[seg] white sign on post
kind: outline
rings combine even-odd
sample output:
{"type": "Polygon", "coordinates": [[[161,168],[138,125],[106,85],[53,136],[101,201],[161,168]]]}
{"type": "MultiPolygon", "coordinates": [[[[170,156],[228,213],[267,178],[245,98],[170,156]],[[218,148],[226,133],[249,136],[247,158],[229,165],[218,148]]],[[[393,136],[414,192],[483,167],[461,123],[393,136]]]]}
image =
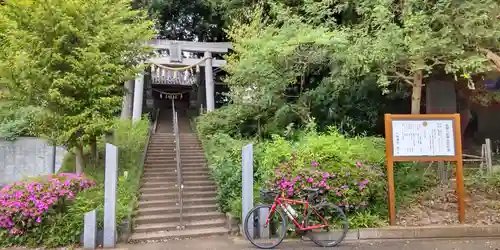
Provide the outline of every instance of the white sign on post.
{"type": "Polygon", "coordinates": [[[455,156],[455,148],[453,120],[392,120],[393,156],[399,157],[410,156],[455,156]]]}

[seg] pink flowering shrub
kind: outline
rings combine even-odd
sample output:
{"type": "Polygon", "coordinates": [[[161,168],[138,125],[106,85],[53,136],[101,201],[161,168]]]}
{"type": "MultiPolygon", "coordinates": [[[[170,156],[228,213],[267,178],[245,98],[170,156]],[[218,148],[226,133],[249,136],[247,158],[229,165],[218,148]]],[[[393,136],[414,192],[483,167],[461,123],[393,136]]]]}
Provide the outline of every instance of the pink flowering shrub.
{"type": "Polygon", "coordinates": [[[313,160],[304,164],[298,164],[295,156],[292,154],[292,159],[277,166],[274,177],[269,184],[272,188],[280,190],[286,196],[290,198],[304,198],[306,194],[303,188],[320,188],[322,195],[326,195],[327,199],[331,202],[337,205],[342,206],[349,210],[355,210],[369,205],[370,201],[381,189],[385,180],[382,172],[371,166],[365,164],[359,161],[351,164],[347,163],[342,164],[329,162],[323,164],[313,160]]]}
{"type": "Polygon", "coordinates": [[[79,191],[93,187],[96,183],[83,175],[68,173],[62,173],[46,177],[43,181],[20,182],[4,187],[0,190],[0,230],[7,230],[11,236],[22,235],[28,230],[44,222],[50,214],[62,209],[66,206],[66,201],[72,200],[79,191]]]}

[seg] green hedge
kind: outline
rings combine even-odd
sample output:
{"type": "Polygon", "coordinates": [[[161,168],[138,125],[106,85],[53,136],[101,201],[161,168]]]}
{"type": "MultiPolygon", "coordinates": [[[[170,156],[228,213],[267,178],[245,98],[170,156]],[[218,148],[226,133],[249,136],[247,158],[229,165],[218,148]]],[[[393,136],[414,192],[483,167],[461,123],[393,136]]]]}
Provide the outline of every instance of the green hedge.
{"type": "MultiPolygon", "coordinates": [[[[205,134],[198,130],[199,136],[203,143],[213,177],[219,188],[218,197],[218,204],[221,211],[228,212],[241,219],[241,148],[248,143],[254,143],[254,173],[255,195],[260,187],[269,186],[269,181],[276,182],[277,175],[275,170],[281,163],[290,163],[295,158],[292,172],[298,172],[309,167],[311,161],[319,162],[318,167],[321,171],[336,171],[344,173],[349,172],[353,174],[343,180],[347,182],[358,182],[365,179],[369,175],[371,179],[368,185],[369,191],[362,198],[367,200],[369,205],[360,209],[350,209],[348,215],[352,227],[374,227],[384,225],[387,217],[387,198],[385,173],[385,146],[383,138],[373,137],[359,137],[349,138],[340,134],[334,128],[325,133],[307,132],[298,132],[295,140],[288,140],[279,136],[275,136],[270,140],[261,141],[236,138],[224,133],[217,133],[205,134]],[[362,161],[364,166],[369,166],[370,170],[358,170],[357,161],[362,161]]],[[[435,179],[431,176],[424,174],[424,168],[414,164],[397,164],[395,174],[397,201],[398,206],[410,204],[418,192],[436,184],[435,179]]],[[[351,190],[347,197],[352,201],[361,199],[359,193],[351,190]]],[[[205,127],[202,116],[197,122],[198,128],[205,127]]]]}
{"type": "MultiPolygon", "coordinates": [[[[83,232],[83,222],[84,214],[94,209],[98,209],[98,227],[103,228],[104,184],[104,146],[105,144],[104,139],[99,142],[99,164],[95,167],[89,167],[85,168],[85,174],[96,181],[97,185],[95,188],[89,189],[78,194],[73,201],[67,207],[64,213],[54,213],[50,218],[49,222],[41,224],[39,228],[35,231],[26,233],[28,237],[18,238],[8,236],[0,237],[0,247],[7,247],[17,245],[23,245],[31,247],[40,246],[48,248],[71,245],[79,242],[81,233],[83,232]]],[[[120,223],[131,213],[130,206],[131,202],[136,202],[138,191],[138,179],[141,178],[142,173],[139,167],[149,128],[148,120],[145,119],[132,125],[130,121],[117,121],[114,128],[114,140],[113,144],[119,148],[119,176],[117,192],[117,222],[120,223]]],[[[60,172],[74,172],[75,166],[75,160],[74,155],[68,154],[65,158],[60,172]]]]}

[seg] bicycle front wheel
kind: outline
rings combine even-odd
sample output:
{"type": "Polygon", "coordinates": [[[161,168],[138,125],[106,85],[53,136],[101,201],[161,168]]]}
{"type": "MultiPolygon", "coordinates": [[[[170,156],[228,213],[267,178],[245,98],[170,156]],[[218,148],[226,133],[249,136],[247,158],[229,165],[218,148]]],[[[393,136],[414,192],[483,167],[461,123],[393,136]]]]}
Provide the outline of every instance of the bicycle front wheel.
{"type": "Polygon", "coordinates": [[[323,227],[307,231],[307,237],[311,239],[316,245],[323,247],[334,247],[341,243],[345,238],[348,231],[348,221],[346,215],[340,207],[329,203],[324,203],[312,207],[313,210],[306,220],[307,227],[311,227],[315,226],[324,225],[323,227]]]}
{"type": "Polygon", "coordinates": [[[275,210],[272,214],[269,214],[271,210],[271,205],[258,205],[249,211],[246,217],[243,225],[246,238],[256,247],[262,249],[270,249],[275,247],[282,242],[286,234],[286,218],[281,209],[277,208],[275,210]],[[266,225],[266,221],[269,216],[269,222],[266,225]]]}

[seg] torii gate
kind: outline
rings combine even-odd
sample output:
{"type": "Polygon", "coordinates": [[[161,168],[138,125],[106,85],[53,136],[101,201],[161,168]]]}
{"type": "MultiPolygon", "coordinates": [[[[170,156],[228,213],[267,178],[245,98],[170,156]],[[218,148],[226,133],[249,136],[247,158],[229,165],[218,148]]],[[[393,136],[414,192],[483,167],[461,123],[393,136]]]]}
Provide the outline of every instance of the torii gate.
{"type": "MultiPolygon", "coordinates": [[[[152,47],[156,53],[156,56],[149,59],[146,63],[158,67],[159,71],[166,70],[182,70],[191,69],[194,67],[205,67],[205,80],[206,108],[208,112],[215,110],[215,89],[213,72],[214,68],[220,68],[226,64],[225,60],[214,59],[212,55],[216,53],[228,53],[232,47],[231,43],[198,42],[178,41],[159,39],[149,41],[147,45],[152,47]],[[188,58],[184,57],[184,52],[204,53],[204,57],[200,59],[196,58],[188,58]],[[168,53],[161,53],[161,51],[168,51],[168,53]],[[168,67],[173,66],[174,68],[168,67]]],[[[132,120],[137,121],[141,119],[144,96],[144,72],[140,72],[135,79],[125,83],[125,87],[128,91],[124,99],[122,118],[128,118],[132,113],[132,120]]]]}

